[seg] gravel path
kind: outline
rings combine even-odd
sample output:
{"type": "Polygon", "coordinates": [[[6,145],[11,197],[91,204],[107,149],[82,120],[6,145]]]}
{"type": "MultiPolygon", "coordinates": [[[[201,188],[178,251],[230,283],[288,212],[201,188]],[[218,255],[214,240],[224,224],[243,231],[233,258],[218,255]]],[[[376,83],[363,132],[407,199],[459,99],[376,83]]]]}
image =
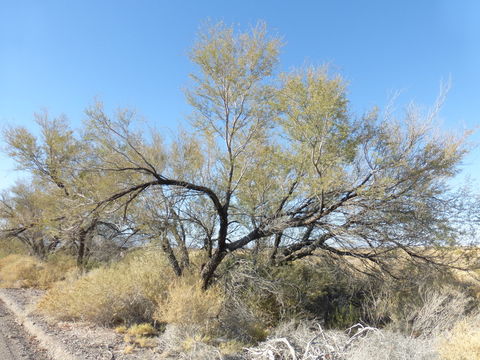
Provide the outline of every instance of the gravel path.
{"type": "Polygon", "coordinates": [[[21,325],[16,322],[13,315],[5,308],[5,304],[0,300],[0,359],[5,360],[48,360],[49,358],[44,351],[39,348],[38,343],[34,337],[32,337],[25,332],[21,325]]]}
{"type": "MultiPolygon", "coordinates": [[[[25,321],[25,327],[32,333],[36,335],[44,347],[48,348],[48,353],[56,360],[150,360],[165,359],[157,350],[161,349],[136,348],[132,353],[124,353],[125,343],[121,334],[116,334],[112,329],[100,327],[88,323],[76,322],[59,322],[43,317],[34,310],[36,304],[44,293],[43,291],[28,289],[0,289],[0,299],[6,301],[4,305],[13,311],[17,317],[25,321]]],[[[19,359],[45,360],[49,357],[8,357],[0,351],[0,360],[19,359]]],[[[0,316],[0,328],[4,329],[2,319],[0,316]]],[[[2,339],[0,335],[0,349],[2,339]]]]}

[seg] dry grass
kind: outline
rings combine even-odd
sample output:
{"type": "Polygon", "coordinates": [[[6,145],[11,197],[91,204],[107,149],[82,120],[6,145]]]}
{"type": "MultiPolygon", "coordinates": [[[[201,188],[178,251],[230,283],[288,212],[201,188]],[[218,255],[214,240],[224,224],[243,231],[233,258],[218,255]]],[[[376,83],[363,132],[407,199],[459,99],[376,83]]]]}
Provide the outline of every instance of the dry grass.
{"type": "Polygon", "coordinates": [[[133,325],[129,328],[126,331],[127,334],[135,336],[152,336],[156,335],[158,331],[150,324],[148,323],[140,323],[142,324],[137,324],[133,325]]]}
{"type": "Polygon", "coordinates": [[[40,311],[57,319],[70,320],[84,320],[103,325],[128,324],[150,321],[157,306],[157,299],[166,292],[169,283],[174,276],[161,253],[152,251],[138,253],[119,263],[111,266],[94,270],[87,275],[77,280],[61,283],[49,290],[40,303],[38,307],[40,311]]]}
{"type": "Polygon", "coordinates": [[[169,284],[166,297],[158,298],[158,306],[154,316],[158,321],[172,324],[198,326],[206,330],[215,328],[218,324],[218,319],[223,307],[225,300],[225,295],[222,289],[218,285],[214,285],[205,291],[202,288],[202,282],[199,276],[192,274],[187,274],[169,284]]]}
{"type": "Polygon", "coordinates": [[[204,292],[199,274],[187,271],[181,278],[176,278],[160,252],[137,252],[115,265],[95,270],[80,279],[61,283],[50,290],[40,304],[41,311],[61,319],[79,319],[107,325],[127,324],[115,330],[125,336],[127,352],[139,347],[154,347],[172,358],[181,359],[280,359],[379,360],[438,360],[440,352],[445,360],[480,359],[480,331],[475,323],[461,320],[474,309],[477,300],[470,289],[479,285],[471,282],[467,286],[450,274],[443,274],[428,268],[413,268],[399,266],[397,270],[410,275],[402,280],[390,278],[373,281],[368,277],[352,276],[341,267],[334,268],[338,272],[325,273],[326,265],[301,263],[278,269],[255,267],[247,261],[235,259],[231,275],[227,270],[219,272],[221,280],[204,292]],[[363,302],[366,309],[336,323],[314,323],[299,319],[313,318],[312,313],[321,321],[327,305],[345,298],[363,302]],[[342,329],[359,314],[368,320],[375,319],[378,329],[359,326],[346,332],[327,328],[333,324],[342,329]],[[165,324],[167,331],[155,339],[156,329],[148,324],[130,325],[155,320],[165,324]],[[478,354],[472,358],[464,354],[478,354]],[[290,319],[296,320],[281,326],[290,319]]]}
{"type": "Polygon", "coordinates": [[[442,333],[449,330],[465,317],[471,307],[472,299],[459,290],[449,286],[445,286],[437,290],[426,290],[422,298],[422,306],[418,308],[413,307],[409,317],[407,319],[407,324],[411,324],[410,326],[406,325],[405,330],[410,331],[410,335],[428,337],[437,336],[442,333]]]}
{"type": "MultiPolygon", "coordinates": [[[[201,335],[202,329],[197,326],[185,325],[180,326],[175,324],[168,324],[164,332],[159,338],[159,346],[156,350],[161,353],[161,359],[193,359],[198,360],[203,359],[207,360],[220,359],[226,359],[223,355],[223,349],[217,347],[212,344],[212,337],[201,335]]],[[[243,359],[240,357],[229,357],[229,359],[243,359]]],[[[232,350],[231,349],[224,349],[227,351],[232,350]]]]}
{"type": "Polygon", "coordinates": [[[476,360],[480,359],[480,328],[479,326],[480,316],[477,315],[464,319],[455,325],[451,332],[448,333],[440,339],[438,347],[442,360],[476,360]]]}
{"type": "Polygon", "coordinates": [[[46,262],[41,261],[35,257],[23,255],[13,254],[0,259],[0,278],[2,287],[11,288],[23,288],[32,287],[46,289],[52,287],[55,283],[75,274],[76,270],[74,259],[66,255],[59,255],[53,256],[46,262]]]}
{"type": "Polygon", "coordinates": [[[371,332],[351,346],[344,356],[344,360],[407,360],[438,360],[438,354],[433,339],[429,338],[417,338],[405,335],[397,332],[393,332],[386,330],[378,330],[380,331],[371,332]]]}
{"type": "Polygon", "coordinates": [[[143,323],[132,325],[129,329],[125,326],[120,326],[114,329],[116,333],[124,334],[124,341],[126,344],[124,349],[124,353],[129,353],[133,352],[137,348],[153,348],[158,346],[158,339],[153,338],[158,332],[151,324],[147,323],[143,323]]]}
{"type": "Polygon", "coordinates": [[[6,239],[0,238],[0,259],[1,259],[9,255],[16,254],[27,255],[28,251],[27,247],[18,240],[14,238],[10,238],[6,239]]]}

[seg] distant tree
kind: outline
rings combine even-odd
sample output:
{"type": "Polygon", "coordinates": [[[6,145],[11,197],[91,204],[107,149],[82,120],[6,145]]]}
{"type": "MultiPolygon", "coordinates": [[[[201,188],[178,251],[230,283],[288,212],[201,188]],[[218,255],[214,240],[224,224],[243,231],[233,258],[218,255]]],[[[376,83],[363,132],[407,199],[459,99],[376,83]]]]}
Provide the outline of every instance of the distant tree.
{"type": "Polygon", "coordinates": [[[49,231],[48,226],[45,220],[45,212],[46,200],[41,191],[30,184],[19,183],[7,191],[3,192],[0,197],[0,236],[6,239],[16,239],[25,245],[31,255],[44,259],[57,248],[60,243],[59,238],[53,233],[49,231]]]}

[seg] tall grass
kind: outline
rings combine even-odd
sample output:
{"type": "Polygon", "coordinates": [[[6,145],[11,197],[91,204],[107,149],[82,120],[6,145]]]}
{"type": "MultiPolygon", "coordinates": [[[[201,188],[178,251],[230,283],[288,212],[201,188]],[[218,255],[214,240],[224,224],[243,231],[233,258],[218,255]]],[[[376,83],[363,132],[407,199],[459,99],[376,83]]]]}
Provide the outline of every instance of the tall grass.
{"type": "Polygon", "coordinates": [[[1,259],[9,255],[16,254],[27,255],[28,251],[27,247],[18,240],[13,238],[10,238],[6,239],[0,238],[0,259],[1,259]]]}
{"type": "Polygon", "coordinates": [[[443,360],[476,360],[480,359],[480,316],[477,314],[459,321],[452,330],[441,337],[438,346],[440,355],[443,360]]]}
{"type": "Polygon", "coordinates": [[[78,280],[60,283],[46,293],[38,306],[40,311],[57,319],[70,320],[83,320],[104,325],[128,324],[152,321],[157,305],[158,299],[165,296],[169,284],[174,275],[164,258],[159,252],[143,251],[131,255],[119,263],[96,269],[78,280]]]}
{"type": "Polygon", "coordinates": [[[175,280],[167,287],[166,297],[158,297],[158,306],[154,315],[155,319],[161,322],[179,325],[191,325],[206,329],[215,328],[217,324],[226,299],[222,288],[217,283],[205,291],[202,288],[202,280],[197,274],[189,274],[175,280]]]}
{"type": "Polygon", "coordinates": [[[67,277],[73,275],[76,271],[74,259],[68,255],[58,254],[52,256],[46,261],[42,261],[37,258],[26,255],[12,254],[0,259],[0,286],[7,288],[26,288],[30,287],[46,289],[50,288],[57,282],[63,280],[67,277]]]}

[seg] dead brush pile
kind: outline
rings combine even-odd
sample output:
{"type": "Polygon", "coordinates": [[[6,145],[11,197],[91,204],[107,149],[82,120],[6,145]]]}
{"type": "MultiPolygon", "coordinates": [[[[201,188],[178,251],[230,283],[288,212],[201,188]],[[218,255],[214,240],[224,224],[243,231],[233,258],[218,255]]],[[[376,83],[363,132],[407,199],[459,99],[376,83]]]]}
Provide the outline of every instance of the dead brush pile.
{"type": "Polygon", "coordinates": [[[250,360],[311,360],[315,359],[322,360],[402,360],[406,359],[415,360],[432,360],[439,358],[431,340],[414,338],[401,334],[369,327],[358,324],[344,331],[323,329],[318,323],[310,322],[304,322],[296,323],[292,322],[278,327],[269,339],[255,347],[248,348],[244,358],[250,360]]]}

